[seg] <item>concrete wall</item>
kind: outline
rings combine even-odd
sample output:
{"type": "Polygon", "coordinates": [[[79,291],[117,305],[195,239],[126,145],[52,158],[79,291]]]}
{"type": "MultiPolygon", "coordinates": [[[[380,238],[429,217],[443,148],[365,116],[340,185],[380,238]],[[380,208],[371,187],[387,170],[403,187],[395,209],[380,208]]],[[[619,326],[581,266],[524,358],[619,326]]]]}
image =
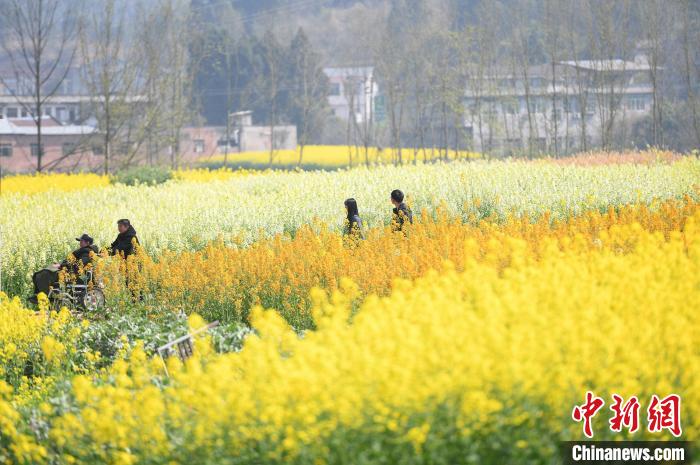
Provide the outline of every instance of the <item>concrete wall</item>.
{"type": "MultiPolygon", "coordinates": [[[[57,171],[97,170],[104,165],[104,156],[93,154],[91,139],[85,136],[57,136],[43,135],[44,154],[41,165],[57,171]],[[66,143],[74,144],[78,147],[72,155],[64,157],[62,146],[66,143]]],[[[218,145],[220,140],[225,139],[225,127],[191,127],[182,129],[182,138],[180,142],[178,164],[182,166],[189,166],[223,152],[224,147],[218,145]]],[[[31,145],[36,142],[36,136],[16,136],[0,135],[0,147],[8,145],[12,148],[12,157],[0,156],[0,165],[3,173],[10,172],[31,172],[36,170],[37,157],[31,155],[31,145]]],[[[270,151],[270,128],[266,126],[244,126],[239,136],[240,144],[240,151],[270,151]]],[[[275,126],[275,149],[293,150],[297,148],[296,126],[275,126]]],[[[159,163],[170,164],[171,160],[168,148],[164,148],[157,158],[159,163]]],[[[145,162],[145,153],[134,158],[137,163],[145,162]]],[[[120,154],[114,154],[114,161],[110,164],[115,167],[120,154]]],[[[239,152],[239,147],[231,146],[230,153],[239,152]]],[[[145,152],[145,146],[140,151],[145,152]]]]}
{"type": "Polygon", "coordinates": [[[218,143],[220,139],[225,139],[225,127],[203,126],[205,127],[193,127],[183,128],[182,133],[182,139],[180,145],[180,157],[182,163],[189,164],[201,158],[205,159],[220,153],[218,143]]]}
{"type": "MultiPolygon", "coordinates": [[[[270,126],[246,126],[241,129],[239,137],[240,152],[257,151],[266,151],[271,149],[270,126]]],[[[294,150],[297,146],[297,141],[296,126],[274,126],[274,139],[275,149],[288,150],[294,150]]]]}

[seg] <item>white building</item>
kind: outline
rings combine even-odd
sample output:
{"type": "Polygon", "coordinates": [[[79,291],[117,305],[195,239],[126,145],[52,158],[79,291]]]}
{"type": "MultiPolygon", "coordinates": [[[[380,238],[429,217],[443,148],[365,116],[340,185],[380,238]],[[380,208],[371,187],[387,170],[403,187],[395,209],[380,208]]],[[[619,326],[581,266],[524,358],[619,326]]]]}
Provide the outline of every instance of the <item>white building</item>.
{"type": "Polygon", "coordinates": [[[634,61],[608,60],[565,61],[528,67],[526,80],[522,74],[515,75],[508,72],[490,75],[483,79],[468,83],[464,101],[466,110],[465,129],[472,140],[474,149],[482,151],[499,151],[505,154],[532,149],[537,152],[564,153],[605,145],[614,147],[617,140],[629,139],[632,126],[652,113],[653,89],[650,82],[648,61],[643,57],[638,57],[634,61]],[[584,132],[587,144],[582,144],[584,132]]]}
{"type": "MultiPolygon", "coordinates": [[[[63,124],[70,124],[83,123],[89,112],[91,104],[91,99],[82,85],[79,68],[73,67],[69,71],[54,93],[43,103],[42,116],[50,117],[63,124]]],[[[32,93],[31,83],[23,82],[18,82],[16,77],[11,71],[8,64],[0,68],[0,118],[10,119],[31,117],[30,112],[33,108],[34,104],[31,97],[32,93]]],[[[47,90],[52,87],[47,85],[47,90]]]]}
{"type": "Polygon", "coordinates": [[[344,120],[348,120],[353,116],[358,123],[373,121],[375,111],[375,100],[378,92],[378,88],[374,73],[374,68],[370,66],[357,66],[353,67],[328,67],[323,70],[329,80],[330,89],[328,99],[331,110],[334,115],[344,120]]]}

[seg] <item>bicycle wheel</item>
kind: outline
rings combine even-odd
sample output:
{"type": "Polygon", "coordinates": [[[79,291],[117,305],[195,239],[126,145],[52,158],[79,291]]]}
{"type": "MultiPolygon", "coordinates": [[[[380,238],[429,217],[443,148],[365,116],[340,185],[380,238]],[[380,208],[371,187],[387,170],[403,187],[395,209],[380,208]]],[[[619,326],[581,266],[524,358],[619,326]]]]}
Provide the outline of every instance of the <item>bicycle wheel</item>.
{"type": "Polygon", "coordinates": [[[105,298],[104,294],[101,289],[97,288],[93,288],[86,291],[82,301],[83,306],[87,311],[91,312],[95,311],[104,307],[105,303],[105,298]]]}
{"type": "Polygon", "coordinates": [[[51,309],[58,312],[65,307],[72,311],[73,308],[73,303],[71,299],[67,295],[63,294],[57,294],[51,301],[51,309]]]}

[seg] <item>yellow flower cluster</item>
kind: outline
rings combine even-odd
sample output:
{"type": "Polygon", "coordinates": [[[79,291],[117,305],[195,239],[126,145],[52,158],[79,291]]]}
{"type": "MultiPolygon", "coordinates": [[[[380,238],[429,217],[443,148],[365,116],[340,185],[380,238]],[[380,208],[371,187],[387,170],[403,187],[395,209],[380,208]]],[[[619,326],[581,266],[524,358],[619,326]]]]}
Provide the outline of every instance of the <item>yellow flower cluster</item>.
{"type": "Polygon", "coordinates": [[[45,319],[38,317],[32,312],[22,307],[19,298],[10,299],[5,294],[0,292],[0,379],[5,378],[17,379],[22,376],[24,365],[27,361],[32,347],[40,343],[43,331],[46,323],[45,319]]]}
{"type": "MultiPolygon", "coordinates": [[[[110,176],[88,173],[70,174],[64,173],[41,173],[43,174],[16,175],[0,178],[0,194],[23,194],[28,195],[50,191],[60,191],[65,192],[104,187],[110,184],[110,176]]],[[[173,178],[180,181],[199,182],[222,181],[241,176],[247,176],[259,172],[244,170],[234,170],[230,168],[223,168],[215,170],[199,169],[180,169],[173,172],[173,178]]]]}
{"type": "MultiPolygon", "coordinates": [[[[48,310],[49,304],[45,294],[39,294],[39,310],[35,312],[24,308],[17,297],[10,298],[0,291],[0,378],[19,390],[15,400],[27,401],[42,396],[37,384],[42,384],[42,377],[61,371],[71,365],[75,371],[86,370],[94,365],[95,359],[81,368],[72,363],[71,357],[75,355],[77,341],[81,333],[81,329],[65,308],[58,312],[48,310]]],[[[88,324],[86,321],[82,327],[86,328],[88,324]]]]}
{"type": "Polygon", "coordinates": [[[103,187],[110,184],[110,180],[108,176],[100,175],[89,173],[70,174],[64,173],[40,173],[42,174],[22,175],[15,175],[0,178],[0,194],[7,194],[13,193],[22,194],[32,194],[49,191],[73,191],[91,188],[103,187]]]}
{"type": "MultiPolygon", "coordinates": [[[[557,237],[557,226],[543,236],[535,250],[526,238],[499,236],[500,246],[481,251],[478,236],[451,246],[470,250],[459,271],[450,263],[413,281],[396,280],[390,297],[368,297],[355,313],[352,306],[360,290],[350,279],[340,279],[336,291],[311,290],[312,312],[317,329],[299,338],[276,312],[255,308],[250,317],[258,335],[249,337],[241,353],[214,354],[204,340],[196,341],[195,357],[183,365],[176,360],[168,361],[169,379],[165,382],[162,365],[137,348],[100,375],[72,379],[76,410],[55,414],[46,443],[39,441],[34,447],[52,446],[67,461],[95,461],[107,463],[211,463],[222,457],[236,458],[236,463],[326,462],[353,456],[353,463],[372,463],[371,451],[401,461],[425,452],[438,464],[459,456],[470,463],[494,463],[505,454],[515,463],[525,459],[542,463],[556,454],[558,440],[582,438],[581,426],[571,421],[571,407],[582,402],[587,389],[607,399],[613,393],[645,399],[675,393],[682,397],[684,439],[694,441],[700,432],[700,356],[696,348],[700,325],[700,213],[696,207],[682,219],[647,223],[639,209],[628,212],[640,221],[624,221],[598,230],[597,240],[583,234],[584,224],[598,229],[591,217],[579,220],[578,232],[557,237]]],[[[605,412],[594,419],[596,438],[612,438],[605,412]]],[[[11,431],[20,429],[12,414],[5,417],[11,431]]],[[[634,439],[668,437],[639,431],[634,439]]],[[[605,223],[611,212],[596,220],[605,223]]]]}

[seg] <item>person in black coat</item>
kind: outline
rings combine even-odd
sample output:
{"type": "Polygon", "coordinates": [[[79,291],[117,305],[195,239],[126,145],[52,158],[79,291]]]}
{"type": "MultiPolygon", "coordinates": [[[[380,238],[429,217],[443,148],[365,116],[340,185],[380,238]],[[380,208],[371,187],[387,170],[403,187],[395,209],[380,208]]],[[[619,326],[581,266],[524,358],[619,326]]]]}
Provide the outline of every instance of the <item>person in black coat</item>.
{"type": "Polygon", "coordinates": [[[134,245],[139,243],[135,230],[128,219],[120,219],[117,223],[119,233],[117,237],[110,247],[110,255],[119,255],[124,258],[126,258],[134,253],[134,245]]]}
{"type": "Polygon", "coordinates": [[[344,234],[349,236],[356,237],[360,239],[364,239],[363,225],[360,217],[357,203],[354,198],[347,198],[344,203],[347,214],[347,222],[344,234]]]}
{"type": "MultiPolygon", "coordinates": [[[[99,248],[95,245],[92,237],[85,233],[81,236],[75,239],[79,242],[80,247],[72,252],[71,254],[75,260],[76,263],[80,261],[84,266],[88,264],[92,261],[91,253],[95,254],[99,253],[99,248]]],[[[63,265],[69,262],[64,260],[63,265]]]]}
{"type": "Polygon", "coordinates": [[[406,223],[411,224],[413,223],[412,211],[410,209],[404,202],[404,193],[400,190],[396,189],[391,192],[390,197],[391,201],[394,206],[392,213],[392,231],[397,232],[405,232],[405,227],[406,223]]]}

